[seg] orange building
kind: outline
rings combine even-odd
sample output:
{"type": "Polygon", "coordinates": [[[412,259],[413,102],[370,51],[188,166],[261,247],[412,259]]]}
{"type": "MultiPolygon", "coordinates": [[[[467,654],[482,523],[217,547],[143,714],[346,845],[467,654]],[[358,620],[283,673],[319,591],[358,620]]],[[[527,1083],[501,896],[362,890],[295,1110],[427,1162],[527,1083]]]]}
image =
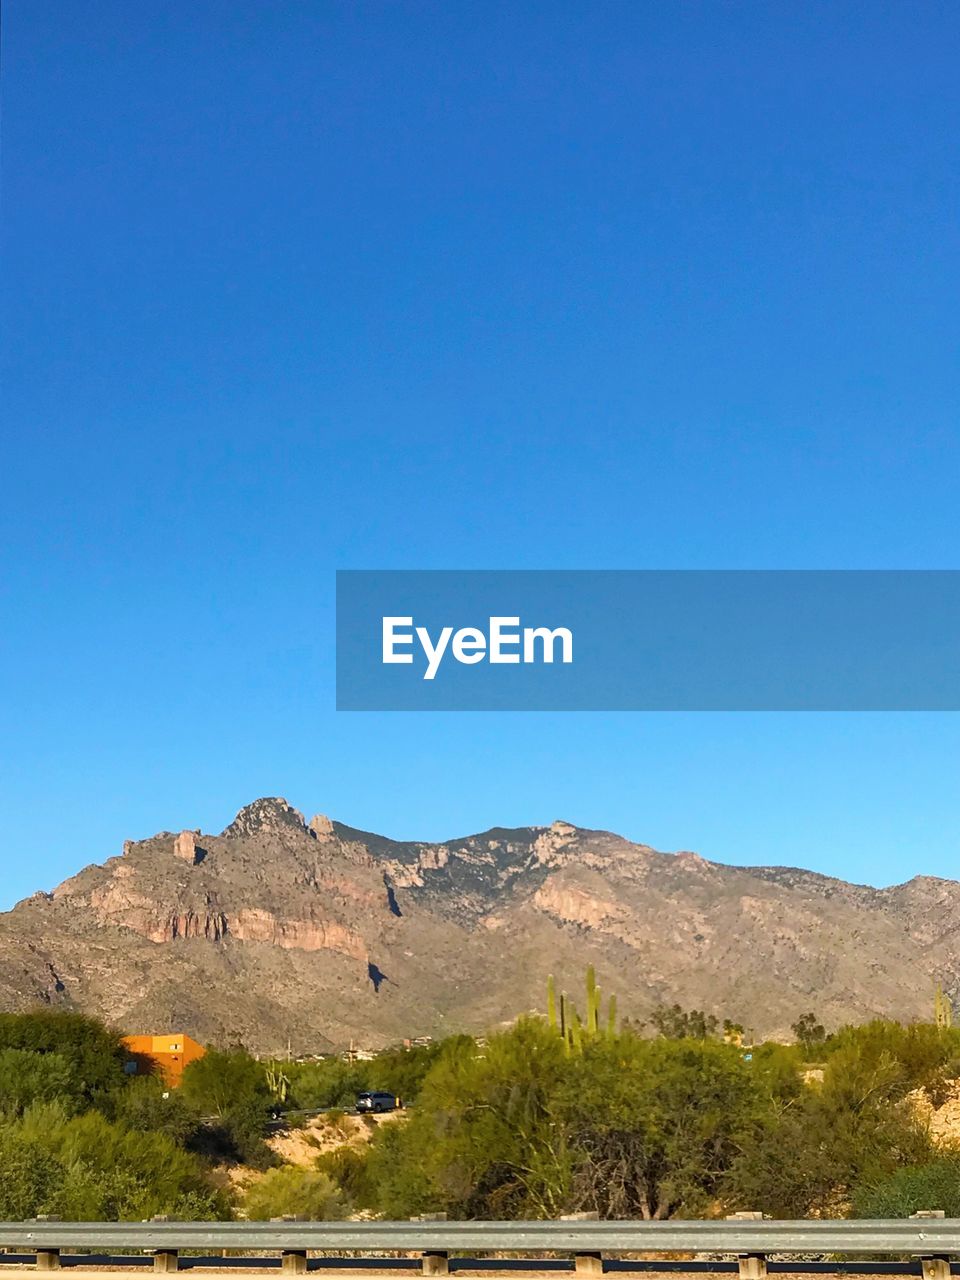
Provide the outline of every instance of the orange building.
{"type": "Polygon", "coordinates": [[[177,1033],[170,1035],[132,1035],[123,1037],[121,1042],[131,1055],[131,1074],[159,1074],[168,1085],[175,1087],[180,1084],[183,1071],[187,1064],[203,1056],[206,1050],[188,1035],[177,1033]]]}

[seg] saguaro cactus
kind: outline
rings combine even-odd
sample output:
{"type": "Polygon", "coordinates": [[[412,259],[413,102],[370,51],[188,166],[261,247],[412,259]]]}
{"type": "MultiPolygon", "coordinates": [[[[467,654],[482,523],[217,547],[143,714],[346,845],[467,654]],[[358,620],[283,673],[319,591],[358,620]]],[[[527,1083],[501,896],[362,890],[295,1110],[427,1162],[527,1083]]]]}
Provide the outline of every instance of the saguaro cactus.
{"type": "Polygon", "coordinates": [[[276,1063],[270,1063],[265,1070],[267,1086],[273,1096],[281,1103],[286,1102],[290,1085],[289,1078],[276,1063]]]}
{"type": "Polygon", "coordinates": [[[586,1017],[582,1020],[576,1008],[565,991],[561,991],[558,1001],[555,980],[552,974],[547,979],[547,1023],[550,1028],[557,1031],[562,1038],[566,1052],[581,1052],[585,1040],[599,1036],[610,1037],[617,1035],[617,1011],[616,996],[610,995],[605,1023],[601,1018],[602,1001],[594,967],[589,965],[586,972],[586,1017]]]}
{"type": "Polygon", "coordinates": [[[591,963],[586,970],[586,1029],[589,1035],[598,1035],[599,1029],[600,992],[596,982],[596,976],[594,967],[591,963]]]}

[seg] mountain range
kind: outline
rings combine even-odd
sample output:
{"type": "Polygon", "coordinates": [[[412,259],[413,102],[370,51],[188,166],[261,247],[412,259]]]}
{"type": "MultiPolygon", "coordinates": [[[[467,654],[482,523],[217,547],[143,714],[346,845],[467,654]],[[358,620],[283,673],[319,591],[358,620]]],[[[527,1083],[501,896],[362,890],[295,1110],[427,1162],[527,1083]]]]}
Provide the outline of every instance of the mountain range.
{"type": "Polygon", "coordinates": [[[38,892],[0,915],[0,1009],[57,1006],[95,1013],[126,1031],[183,1031],[209,1043],[241,1043],[258,1052],[324,1052],[349,1046],[377,1047],[410,1037],[492,1029],[531,1009],[543,1009],[548,974],[576,996],[589,963],[623,1015],[641,1023],[658,1004],[675,1002],[739,1021],[756,1035],[784,1035],[799,1015],[811,1009],[828,1026],[882,1014],[908,1020],[930,1016],[936,982],[952,997],[960,990],[960,882],[923,876],[879,890],[795,868],[725,866],[689,852],[664,853],[607,832],[581,829],[561,820],[540,828],[497,829],[440,843],[394,841],[317,815],[309,820],[280,798],[264,798],[244,807],[219,836],[188,830],[126,842],[121,855],[87,867],[49,892],[38,892]]]}

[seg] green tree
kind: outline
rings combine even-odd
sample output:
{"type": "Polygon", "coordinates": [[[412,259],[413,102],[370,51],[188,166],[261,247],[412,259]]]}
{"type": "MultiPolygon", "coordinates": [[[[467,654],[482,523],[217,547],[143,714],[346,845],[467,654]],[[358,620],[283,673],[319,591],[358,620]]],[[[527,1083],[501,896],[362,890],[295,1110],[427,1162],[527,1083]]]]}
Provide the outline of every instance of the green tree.
{"type": "Polygon", "coordinates": [[[264,1139],[273,1101],[262,1065],[243,1050],[224,1051],[209,1049],[204,1056],[189,1063],[184,1071],[180,1090],[183,1102],[201,1117],[215,1122],[214,1138],[219,1137],[226,1153],[258,1169],[276,1162],[264,1139]]]}
{"type": "Polygon", "coordinates": [[[37,1052],[24,1049],[6,1048],[0,1050],[0,1112],[10,1115],[19,1115],[34,1102],[59,1100],[65,1108],[74,1111],[82,1108],[86,1090],[75,1069],[67,1058],[57,1052],[37,1052]]]}
{"type": "MultiPolygon", "coordinates": [[[[346,1193],[357,1180],[370,1191],[370,1208],[385,1218],[399,1220],[424,1212],[445,1211],[453,1218],[468,1216],[461,1208],[470,1195],[471,1185],[450,1159],[449,1151],[437,1151],[433,1126],[438,1128],[437,1141],[445,1145],[446,1116],[429,1105],[425,1112],[421,1106],[405,1125],[391,1124],[377,1127],[368,1148],[361,1156],[362,1168],[355,1164],[340,1166],[340,1162],[320,1156],[317,1165],[335,1176],[346,1193]]],[[[358,1196],[354,1202],[363,1207],[358,1196]]]]}
{"type": "Polygon", "coordinates": [[[824,1025],[819,1022],[813,1012],[807,1012],[800,1016],[796,1022],[792,1024],[791,1029],[798,1043],[808,1052],[823,1044],[826,1038],[826,1031],[824,1025]]]}
{"type": "Polygon", "coordinates": [[[445,1047],[427,1076],[409,1123],[381,1126],[370,1145],[370,1175],[377,1190],[380,1212],[400,1218],[428,1210],[443,1210],[455,1217],[553,1217],[565,1206],[571,1164],[563,1133],[552,1112],[552,1100],[568,1060],[561,1039],[538,1019],[528,1019],[491,1038],[482,1050],[469,1040],[456,1040],[445,1047]]]}
{"type": "Polygon", "coordinates": [[[367,1064],[368,1087],[393,1094],[405,1102],[411,1102],[415,1100],[430,1069],[441,1053],[446,1042],[442,1041],[423,1046],[391,1049],[377,1055],[373,1061],[367,1064]]]}
{"type": "Polygon", "coordinates": [[[42,1009],[26,1013],[0,1013],[0,1049],[14,1049],[39,1054],[56,1054],[69,1064],[75,1086],[85,1103],[95,1105],[112,1091],[123,1086],[125,1082],[123,1067],[127,1056],[116,1033],[96,1019],[76,1013],[42,1009]]]}
{"type": "MultiPolygon", "coordinates": [[[[315,1167],[328,1175],[341,1190],[346,1201],[355,1209],[376,1211],[379,1207],[378,1190],[372,1174],[369,1150],[343,1145],[321,1154],[316,1158],[315,1167]]],[[[389,1125],[390,1130],[397,1130],[397,1125],[389,1125]]]]}
{"type": "Polygon", "coordinates": [[[373,1062],[348,1062],[338,1058],[330,1058],[315,1062],[286,1064],[285,1068],[290,1078],[290,1107],[311,1110],[325,1110],[333,1107],[353,1108],[358,1093],[373,1087],[371,1080],[373,1062]]]}
{"type": "Polygon", "coordinates": [[[892,1020],[876,1019],[862,1025],[843,1027],[825,1042],[824,1056],[829,1061],[836,1055],[855,1053],[863,1069],[877,1065],[882,1059],[896,1068],[895,1092],[900,1096],[919,1086],[934,1091],[943,1087],[945,1077],[955,1075],[960,1047],[960,1028],[939,1028],[929,1023],[904,1025],[892,1020]]]}
{"type": "Polygon", "coordinates": [[[741,1142],[756,1126],[765,1103],[752,1074],[737,1047],[694,1038],[646,1041],[624,1034],[612,1042],[596,1041],[575,1061],[559,1095],[558,1117],[566,1128],[569,1147],[577,1153],[571,1203],[574,1208],[597,1211],[601,1217],[637,1217],[648,1219],[705,1212],[721,1189],[724,1176],[739,1154],[741,1142]]]}
{"type": "Polygon", "coordinates": [[[225,1050],[209,1049],[203,1056],[189,1063],[184,1070],[180,1088],[182,1098],[202,1115],[219,1118],[225,1115],[240,1101],[255,1101],[261,1103],[266,1113],[271,1097],[262,1065],[244,1050],[225,1050]]]}
{"type": "Polygon", "coordinates": [[[670,1039],[694,1038],[706,1039],[716,1035],[719,1024],[717,1017],[696,1009],[685,1011],[678,1003],[668,1007],[662,1005],[655,1009],[650,1017],[650,1022],[662,1037],[670,1039]]]}
{"type": "Polygon", "coordinates": [[[767,1042],[751,1048],[749,1059],[751,1073],[761,1094],[773,1104],[789,1103],[800,1097],[806,1087],[801,1076],[803,1056],[798,1045],[785,1045],[774,1042],[767,1042]]]}
{"type": "Polygon", "coordinates": [[[758,1209],[778,1218],[841,1215],[846,1212],[853,1187],[877,1183],[902,1166],[926,1161],[930,1153],[929,1136],[904,1098],[902,1066],[888,1054],[873,1055],[852,1042],[830,1055],[821,1086],[805,1086],[795,1098],[773,1098],[774,1105],[745,1145],[724,1183],[724,1195],[732,1207],[758,1209]]]}

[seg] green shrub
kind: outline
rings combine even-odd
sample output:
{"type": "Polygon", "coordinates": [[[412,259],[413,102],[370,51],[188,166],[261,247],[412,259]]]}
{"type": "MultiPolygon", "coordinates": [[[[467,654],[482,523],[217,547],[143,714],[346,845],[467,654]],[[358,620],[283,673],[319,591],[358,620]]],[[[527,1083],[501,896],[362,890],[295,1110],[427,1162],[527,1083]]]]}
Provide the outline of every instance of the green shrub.
{"type": "Polygon", "coordinates": [[[309,1220],[332,1220],[345,1218],[347,1210],[344,1196],[332,1179],[325,1172],[287,1165],[271,1170],[249,1187],[243,1201],[243,1208],[247,1217],[253,1220],[264,1220],[289,1215],[309,1220]]]}
{"type": "Polygon", "coordinates": [[[861,1218],[905,1218],[922,1209],[943,1209],[949,1219],[960,1216],[960,1153],[950,1153],[924,1163],[899,1169],[882,1179],[876,1180],[856,1188],[853,1198],[854,1215],[861,1218]]]}
{"type": "Polygon", "coordinates": [[[892,1069],[892,1077],[899,1097],[916,1087],[936,1088],[942,1080],[944,1069],[960,1055],[960,1028],[940,1028],[928,1023],[904,1025],[892,1020],[877,1019],[858,1026],[845,1026],[825,1041],[825,1061],[829,1064],[836,1055],[853,1054],[864,1067],[878,1067],[881,1063],[892,1069]]]}
{"type": "Polygon", "coordinates": [[[58,1104],[38,1104],[28,1109],[20,1120],[0,1127],[0,1218],[26,1218],[49,1212],[68,1220],[141,1220],[163,1213],[177,1218],[206,1219],[227,1217],[230,1205],[222,1193],[212,1187],[202,1163],[164,1134],[131,1130],[94,1111],[71,1117],[58,1104]]]}
{"type": "Polygon", "coordinates": [[[774,1099],[771,1107],[759,1116],[756,1129],[723,1181],[730,1208],[758,1209],[775,1217],[832,1216],[843,1213],[853,1188],[879,1184],[900,1167],[926,1163],[931,1153],[929,1134],[904,1096],[901,1066],[887,1052],[875,1053],[850,1040],[829,1056],[821,1087],[806,1086],[795,1099],[774,1099]]]}
{"type": "Polygon", "coordinates": [[[58,1213],[64,1170],[61,1164],[38,1144],[25,1138],[12,1126],[2,1126],[0,1130],[0,1220],[20,1221],[35,1217],[38,1213],[58,1213]]]}
{"type": "Polygon", "coordinates": [[[179,1090],[171,1090],[157,1077],[134,1077],[128,1085],[113,1096],[110,1114],[112,1119],[132,1130],[161,1132],[181,1146],[187,1146],[195,1139],[199,1122],[196,1111],[187,1102],[179,1090]]]}
{"type": "Polygon", "coordinates": [[[378,1206],[378,1196],[376,1183],[372,1175],[368,1149],[342,1146],[321,1154],[315,1160],[315,1167],[328,1175],[341,1190],[347,1202],[357,1209],[375,1210],[378,1206]]]}
{"type": "Polygon", "coordinates": [[[354,1131],[350,1118],[344,1110],[336,1108],[327,1112],[323,1118],[325,1136],[329,1139],[343,1141],[349,1140],[354,1131]]]}

